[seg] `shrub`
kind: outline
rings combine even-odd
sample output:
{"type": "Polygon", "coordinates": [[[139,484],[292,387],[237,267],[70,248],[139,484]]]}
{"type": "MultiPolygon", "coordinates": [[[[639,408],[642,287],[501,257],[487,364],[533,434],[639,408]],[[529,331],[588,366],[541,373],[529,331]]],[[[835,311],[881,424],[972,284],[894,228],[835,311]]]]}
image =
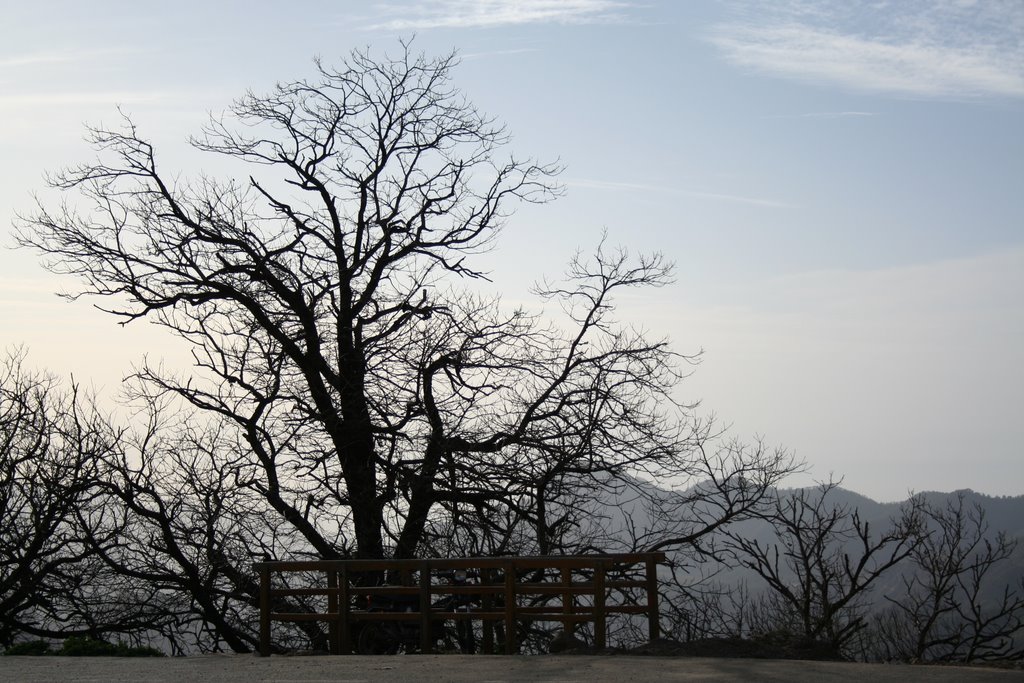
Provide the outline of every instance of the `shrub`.
{"type": "Polygon", "coordinates": [[[6,656],[41,656],[46,655],[69,656],[149,657],[165,657],[165,653],[155,648],[143,646],[132,646],[120,641],[114,644],[102,640],[86,637],[72,636],[65,640],[59,650],[52,650],[49,642],[43,640],[27,641],[13,645],[5,650],[2,654],[6,656]]]}
{"type": "Polygon", "coordinates": [[[6,649],[3,653],[6,656],[37,656],[53,654],[47,641],[39,640],[34,641],[29,641],[16,644],[6,649]]]}
{"type": "Polygon", "coordinates": [[[119,641],[116,645],[105,641],[82,637],[71,637],[64,641],[62,648],[57,654],[64,656],[100,656],[123,657],[160,657],[165,656],[163,652],[151,647],[133,647],[119,641]]]}

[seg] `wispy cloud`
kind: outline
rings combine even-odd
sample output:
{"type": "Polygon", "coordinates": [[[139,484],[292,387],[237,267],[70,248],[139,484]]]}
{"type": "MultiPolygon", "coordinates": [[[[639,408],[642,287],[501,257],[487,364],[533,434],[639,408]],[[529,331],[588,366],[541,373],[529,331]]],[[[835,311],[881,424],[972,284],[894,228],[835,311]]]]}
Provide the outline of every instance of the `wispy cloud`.
{"type": "Polygon", "coordinates": [[[101,48],[97,49],[73,50],[69,49],[30,52],[21,54],[0,56],[0,69],[9,69],[58,64],[78,63],[85,61],[115,56],[121,57],[132,54],[138,54],[139,50],[123,48],[101,48]]]}
{"type": "Polygon", "coordinates": [[[635,191],[679,195],[709,200],[779,209],[791,209],[800,207],[791,203],[777,200],[722,193],[698,191],[650,184],[595,180],[591,179],[571,179],[566,181],[566,186],[613,191],[635,191]]]}
{"type": "Polygon", "coordinates": [[[798,205],[787,202],[777,200],[728,194],[693,191],[683,191],[680,193],[692,197],[739,204],[743,204],[768,208],[785,209],[799,208],[798,205]]]}
{"type": "Polygon", "coordinates": [[[379,29],[404,31],[440,28],[475,28],[546,23],[574,24],[597,23],[612,23],[625,21],[633,3],[616,0],[421,0],[407,4],[385,3],[377,6],[380,18],[366,26],[367,31],[379,29]]]}
{"type": "Polygon", "coordinates": [[[102,105],[108,107],[117,104],[133,104],[154,102],[168,99],[172,94],[159,91],[119,91],[117,92],[69,92],[47,93],[26,93],[10,95],[0,95],[0,107],[74,106],[102,105]]]}
{"type": "Polygon", "coordinates": [[[591,189],[597,189],[617,191],[638,191],[668,193],[674,193],[678,190],[662,186],[640,183],[634,183],[588,179],[570,179],[566,181],[566,185],[570,187],[577,187],[591,189]]]}
{"type": "Polygon", "coordinates": [[[463,60],[467,60],[495,56],[500,56],[538,52],[540,48],[517,48],[515,49],[496,50],[477,52],[460,53],[459,57],[463,60]]]}
{"type": "MultiPolygon", "coordinates": [[[[13,277],[4,275],[0,277],[0,291],[11,294],[50,295],[56,290],[54,279],[49,277],[13,277]]],[[[9,304],[18,303],[11,297],[4,297],[0,303],[9,304]]]]}
{"type": "Polygon", "coordinates": [[[738,66],[778,76],[840,86],[854,90],[884,92],[923,97],[964,97],[997,96],[1024,97],[1024,43],[1019,39],[1024,32],[1024,4],[1016,0],[987,0],[981,3],[962,0],[902,0],[896,3],[847,0],[794,0],[776,3],[735,3],[736,19],[716,26],[709,37],[728,60],[738,66]]]}
{"type": "Polygon", "coordinates": [[[776,119],[865,119],[874,116],[878,116],[878,114],[871,112],[808,112],[805,114],[781,114],[767,118],[776,119]]]}

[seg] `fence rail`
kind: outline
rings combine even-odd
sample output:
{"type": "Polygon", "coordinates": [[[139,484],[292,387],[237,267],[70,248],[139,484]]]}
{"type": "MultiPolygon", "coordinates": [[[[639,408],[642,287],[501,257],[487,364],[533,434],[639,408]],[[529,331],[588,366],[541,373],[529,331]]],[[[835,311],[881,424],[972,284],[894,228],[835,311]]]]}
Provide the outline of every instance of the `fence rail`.
{"type": "Polygon", "coordinates": [[[258,562],[254,566],[260,578],[260,654],[267,657],[271,652],[271,627],[273,622],[327,622],[330,653],[351,654],[353,628],[376,621],[419,621],[420,651],[429,652],[434,647],[430,625],[437,620],[466,620],[482,622],[482,649],[486,654],[495,652],[495,625],[504,626],[504,652],[518,652],[517,624],[521,621],[561,622],[564,632],[571,633],[577,624],[593,622],[595,646],[605,648],[609,614],[647,614],[649,639],[653,641],[660,636],[657,579],[657,565],[665,561],[664,552],[596,555],[491,557],[403,560],[331,560],[258,562]],[[359,596],[417,596],[418,610],[396,612],[359,610],[359,596]],[[325,612],[274,611],[286,603],[283,598],[326,596],[325,612]],[[456,611],[437,607],[434,596],[473,595],[479,603],[478,609],[456,611]],[[435,582],[440,572],[475,571],[478,580],[469,586],[435,582]],[[316,586],[288,587],[288,574],[321,574],[327,579],[316,586]]]}

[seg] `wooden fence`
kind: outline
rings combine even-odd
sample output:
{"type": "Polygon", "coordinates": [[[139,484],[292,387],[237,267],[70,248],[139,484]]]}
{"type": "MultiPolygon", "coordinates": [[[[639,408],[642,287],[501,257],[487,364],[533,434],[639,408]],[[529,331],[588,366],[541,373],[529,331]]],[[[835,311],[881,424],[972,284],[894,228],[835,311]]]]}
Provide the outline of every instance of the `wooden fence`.
{"type": "Polygon", "coordinates": [[[572,633],[577,623],[593,622],[595,646],[605,648],[609,614],[646,614],[650,641],[659,638],[657,565],[665,560],[664,553],[606,554],[608,555],[486,557],[452,559],[273,561],[254,564],[260,578],[260,655],[271,654],[271,622],[319,621],[328,623],[329,649],[332,654],[351,654],[354,628],[375,621],[419,621],[420,652],[433,650],[432,622],[452,620],[481,621],[483,653],[495,652],[495,624],[504,630],[504,653],[518,652],[517,627],[518,622],[559,622],[566,633],[572,633]],[[368,611],[365,607],[369,596],[419,596],[409,602],[419,609],[404,612],[368,611]],[[287,597],[326,596],[326,612],[275,611],[287,604],[287,597]],[[473,608],[440,607],[434,596],[472,595],[473,608]],[[470,571],[476,578],[466,585],[440,581],[441,572],[470,571]],[[308,587],[289,587],[288,574],[303,573],[308,587]],[[308,588],[309,575],[324,575],[325,579],[308,588]],[[382,576],[389,580],[381,586],[382,576]]]}

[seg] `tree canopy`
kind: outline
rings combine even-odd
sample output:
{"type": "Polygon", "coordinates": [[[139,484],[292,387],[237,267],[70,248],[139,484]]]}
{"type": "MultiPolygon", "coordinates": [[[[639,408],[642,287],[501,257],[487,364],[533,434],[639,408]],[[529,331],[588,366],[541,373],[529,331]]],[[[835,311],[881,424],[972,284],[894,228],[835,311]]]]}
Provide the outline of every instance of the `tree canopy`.
{"type": "Polygon", "coordinates": [[[337,68],[317,62],[314,78],[279,84],[266,94],[246,93],[190,142],[203,153],[225,157],[245,173],[229,179],[164,169],[153,146],[125,114],[120,127],[89,129],[98,160],[58,172],[50,181],[68,200],[41,204],[18,225],[19,244],[39,251],[50,270],[75,276],[80,284],[70,298],[89,297],[123,324],[150,321],[189,345],[193,367],[175,372],[143,362],[130,385],[143,422],[130,429],[110,427],[110,447],[92,458],[95,505],[106,513],[89,519],[90,555],[114,570],[126,595],[145,595],[139,615],[184,652],[207,637],[240,652],[253,646],[252,607],[258,597],[249,565],[254,557],[396,557],[566,553],[625,546],[638,550],[686,547],[699,554],[701,537],[754,511],[795,462],[785,451],[716,440],[718,431],[676,398],[676,387],[694,360],[616,318],[615,299],[622,291],[670,283],[673,266],[660,254],[633,254],[602,237],[592,254],[573,256],[563,277],[536,285],[537,301],[556,317],[512,307],[472,289],[486,274],[477,263],[520,202],[545,202],[560,195],[557,165],[514,157],[505,127],[477,110],[451,82],[456,56],[426,57],[404,43],[393,57],[355,51],[337,68]],[[600,506],[628,497],[644,509],[645,524],[609,529],[600,506]]]}
{"type": "Polygon", "coordinates": [[[517,201],[543,202],[559,194],[555,167],[507,155],[505,128],[478,111],[450,82],[455,56],[428,58],[403,45],[397,57],[376,58],[358,50],[338,69],[318,63],[316,79],[279,84],[267,95],[246,94],[192,142],[198,149],[249,163],[252,173],[242,181],[200,177],[186,181],[158,166],[156,152],[126,117],[122,128],[90,131],[101,160],[56,174],[53,185],[91,200],[89,208],[42,209],[23,223],[20,240],[46,254],[50,269],[79,276],[82,294],[104,297],[104,308],[127,322],[149,318],[191,344],[195,373],[181,378],[147,366],[139,373],[151,397],[169,393],[230,425],[244,457],[235,462],[235,482],[260,496],[320,556],[413,557],[466,523],[476,530],[477,553],[507,549],[520,524],[533,530],[530,549],[548,553],[573,522],[571,507],[579,491],[618,485],[632,477],[717,477],[727,488],[740,471],[759,488],[774,482],[788,466],[781,454],[715,460],[701,450],[706,432],[672,396],[685,358],[614,319],[614,296],[624,288],[658,286],[670,281],[671,267],[660,255],[638,256],[602,244],[591,258],[575,257],[564,280],[536,288],[539,299],[561,307],[568,325],[559,326],[466,290],[464,283],[483,277],[472,257],[490,246],[517,201]]]}

